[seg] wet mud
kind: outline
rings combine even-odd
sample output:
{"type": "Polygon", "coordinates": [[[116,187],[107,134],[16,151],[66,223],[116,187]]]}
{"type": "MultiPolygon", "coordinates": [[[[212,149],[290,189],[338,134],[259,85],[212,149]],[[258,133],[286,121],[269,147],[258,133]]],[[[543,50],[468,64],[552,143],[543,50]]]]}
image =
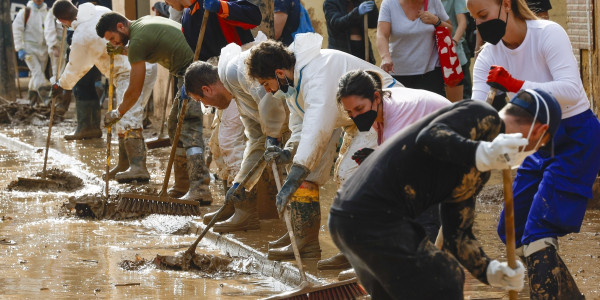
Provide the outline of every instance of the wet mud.
{"type": "Polygon", "coordinates": [[[495,184],[489,185],[484,186],[480,193],[476,197],[479,202],[487,204],[501,204],[504,200],[504,196],[503,185],[499,184],[495,184]]]}
{"type": "MultiPolygon", "coordinates": [[[[51,113],[50,107],[35,107],[28,104],[23,104],[15,102],[0,105],[0,124],[23,125],[46,125],[51,113]]],[[[54,122],[58,122],[63,119],[55,113],[54,122]]]]}
{"type": "Polygon", "coordinates": [[[34,176],[16,180],[11,182],[7,187],[7,191],[21,191],[25,192],[44,191],[57,191],[72,192],[78,190],[84,186],[83,180],[77,177],[71,173],[57,168],[52,168],[47,170],[46,179],[49,181],[36,181],[35,179],[42,179],[42,172],[37,172],[34,176]],[[33,179],[35,180],[26,180],[28,179],[33,179]]]}
{"type": "Polygon", "coordinates": [[[154,258],[153,263],[158,269],[181,270],[195,270],[211,274],[219,272],[233,272],[233,270],[227,266],[232,262],[232,258],[224,256],[205,254],[192,253],[188,260],[186,253],[183,252],[173,256],[164,256],[158,255],[154,258]]]}

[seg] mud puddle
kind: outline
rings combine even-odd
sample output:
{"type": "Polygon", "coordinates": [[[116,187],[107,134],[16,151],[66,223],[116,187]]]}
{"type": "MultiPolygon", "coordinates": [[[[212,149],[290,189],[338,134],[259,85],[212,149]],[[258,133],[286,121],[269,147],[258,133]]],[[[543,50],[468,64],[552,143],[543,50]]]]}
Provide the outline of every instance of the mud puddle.
{"type": "Polygon", "coordinates": [[[47,169],[47,173],[44,181],[42,177],[43,173],[42,171],[38,172],[33,176],[28,176],[12,181],[7,187],[7,191],[21,191],[25,192],[42,191],[59,191],[70,192],[78,190],[84,186],[83,180],[69,172],[56,168],[47,169]]]}

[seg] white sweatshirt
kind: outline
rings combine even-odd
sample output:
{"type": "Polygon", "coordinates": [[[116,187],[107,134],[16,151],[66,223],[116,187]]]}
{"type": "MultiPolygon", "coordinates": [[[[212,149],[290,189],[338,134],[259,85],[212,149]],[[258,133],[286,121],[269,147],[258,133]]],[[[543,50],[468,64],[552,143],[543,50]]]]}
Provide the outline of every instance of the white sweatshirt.
{"type": "MultiPolygon", "coordinates": [[[[580,77],[576,60],[573,54],[570,41],[564,29],[555,22],[544,20],[527,20],[527,32],[523,43],[515,49],[509,49],[501,41],[496,45],[486,44],[477,58],[473,71],[473,87],[472,98],[478,100],[485,100],[489,87],[486,82],[491,65],[498,65],[503,67],[516,79],[525,81],[522,89],[540,88],[551,93],[557,100],[561,106],[563,119],[579,114],[589,109],[589,103],[580,77]]],[[[508,96],[513,97],[512,92],[508,96]]]]}

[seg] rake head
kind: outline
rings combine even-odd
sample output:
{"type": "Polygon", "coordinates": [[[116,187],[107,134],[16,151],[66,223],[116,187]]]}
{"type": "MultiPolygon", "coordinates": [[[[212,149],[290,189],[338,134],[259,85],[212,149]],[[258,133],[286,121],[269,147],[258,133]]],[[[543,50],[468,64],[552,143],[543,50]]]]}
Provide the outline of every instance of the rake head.
{"type": "Polygon", "coordinates": [[[133,193],[122,193],[119,197],[119,201],[117,207],[117,211],[124,212],[151,214],[182,215],[180,216],[201,215],[199,202],[195,201],[190,201],[177,199],[166,196],[158,196],[133,193]]]}

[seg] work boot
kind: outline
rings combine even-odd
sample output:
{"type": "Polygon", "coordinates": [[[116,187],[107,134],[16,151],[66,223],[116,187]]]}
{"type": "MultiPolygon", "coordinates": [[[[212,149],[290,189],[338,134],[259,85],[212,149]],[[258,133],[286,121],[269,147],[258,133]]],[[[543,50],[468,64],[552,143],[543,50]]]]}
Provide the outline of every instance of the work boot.
{"type": "MultiPolygon", "coordinates": [[[[216,219],[216,222],[219,222],[224,221],[230,218],[234,213],[235,212],[234,203],[230,201],[225,204],[226,205],[220,216],[216,219]]],[[[215,212],[208,213],[203,216],[203,224],[208,225],[211,221],[215,214],[216,215],[217,211],[213,211],[215,212]]]]}
{"type": "Polygon", "coordinates": [[[573,278],[562,260],[553,246],[549,246],[526,257],[527,273],[529,279],[530,293],[530,299],[586,299],[579,290],[573,278]]]}
{"type": "Polygon", "coordinates": [[[72,134],[63,136],[67,140],[78,140],[98,138],[102,138],[102,132],[100,128],[100,107],[98,102],[94,101],[83,101],[77,100],[76,103],[77,125],[76,131],[72,134]]]}
{"type": "MultiPolygon", "coordinates": [[[[321,259],[321,252],[318,237],[320,225],[320,216],[319,189],[318,185],[305,180],[295,193],[291,196],[290,203],[292,224],[299,251],[302,258],[307,259],[321,259]]],[[[278,248],[272,248],[268,250],[268,260],[290,260],[295,258],[291,244],[286,246],[278,248]]]]}
{"type": "Polygon", "coordinates": [[[55,114],[62,117],[68,110],[69,107],[71,102],[72,96],[72,91],[70,90],[65,90],[58,96],[56,100],[57,102],[55,106],[55,114]]]}
{"type": "MultiPolygon", "coordinates": [[[[129,162],[126,149],[125,146],[125,140],[124,136],[119,135],[118,138],[119,149],[119,153],[118,162],[116,166],[109,171],[109,179],[114,179],[116,174],[120,172],[126,171],[129,167],[129,162]]],[[[105,175],[103,175],[103,179],[105,179],[105,175]]]]}
{"type": "Polygon", "coordinates": [[[254,230],[260,229],[260,224],[258,216],[256,192],[244,192],[245,194],[241,201],[233,201],[235,211],[233,215],[225,221],[215,224],[213,228],[213,232],[225,233],[237,231],[254,230]]]}
{"type": "Polygon", "coordinates": [[[129,168],[125,171],[116,173],[115,178],[119,183],[125,183],[134,181],[141,182],[148,182],[150,178],[150,175],[146,167],[146,149],[144,139],[142,133],[142,129],[133,129],[125,132],[124,144],[129,164],[129,168]]]}
{"type": "Polygon", "coordinates": [[[320,270],[345,269],[350,268],[351,266],[345,255],[340,252],[335,255],[327,259],[322,260],[318,261],[317,266],[317,267],[320,270]]]}
{"type": "Polygon", "coordinates": [[[288,231],[279,238],[277,240],[271,241],[268,244],[268,249],[279,248],[291,244],[291,243],[288,231]]]}
{"type": "Polygon", "coordinates": [[[190,184],[188,192],[179,199],[183,200],[198,201],[202,205],[210,205],[212,202],[212,196],[209,189],[210,177],[208,170],[204,162],[203,150],[199,147],[192,147],[186,150],[189,180],[190,184]]]}
{"type": "Polygon", "coordinates": [[[186,194],[190,186],[187,167],[187,160],[184,148],[177,147],[176,153],[174,159],[173,165],[174,171],[174,185],[166,191],[170,198],[179,198],[186,194]]]}

